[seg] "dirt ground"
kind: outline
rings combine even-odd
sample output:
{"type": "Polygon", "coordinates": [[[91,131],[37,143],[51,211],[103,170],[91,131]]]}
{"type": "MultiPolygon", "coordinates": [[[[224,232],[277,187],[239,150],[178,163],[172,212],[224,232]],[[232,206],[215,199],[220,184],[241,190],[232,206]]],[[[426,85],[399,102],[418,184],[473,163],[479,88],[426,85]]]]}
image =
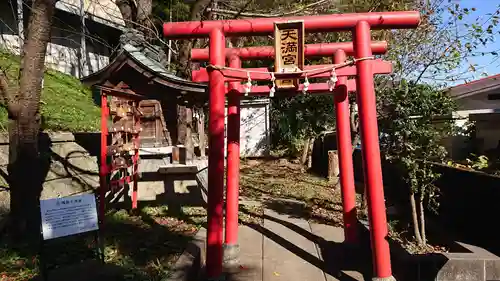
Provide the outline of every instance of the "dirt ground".
{"type": "MultiPolygon", "coordinates": [[[[306,171],[302,165],[292,163],[285,160],[266,161],[250,160],[242,163],[241,167],[240,182],[240,193],[241,197],[249,200],[259,200],[269,204],[275,198],[294,199],[305,203],[300,215],[306,218],[337,226],[342,226],[342,209],[340,192],[336,180],[330,181],[322,177],[316,176],[306,171]]],[[[357,199],[360,201],[361,197],[357,199]]]]}

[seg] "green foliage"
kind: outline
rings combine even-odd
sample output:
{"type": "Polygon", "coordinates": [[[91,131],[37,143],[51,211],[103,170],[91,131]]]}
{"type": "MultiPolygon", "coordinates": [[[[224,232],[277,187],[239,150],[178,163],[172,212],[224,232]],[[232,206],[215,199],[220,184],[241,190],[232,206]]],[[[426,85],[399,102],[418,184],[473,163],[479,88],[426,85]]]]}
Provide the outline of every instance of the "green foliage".
{"type": "Polygon", "coordinates": [[[465,164],[455,162],[451,160],[447,161],[447,165],[452,167],[469,169],[473,170],[477,170],[479,171],[488,169],[490,166],[490,162],[488,157],[484,155],[477,156],[476,154],[472,153],[471,153],[469,158],[465,158],[465,164]]]}
{"type": "Polygon", "coordinates": [[[394,73],[395,79],[404,79],[422,81],[429,83],[445,85],[450,82],[461,80],[470,80],[486,66],[475,63],[474,58],[480,56],[492,56],[491,63],[499,56],[496,48],[489,52],[480,52],[479,49],[496,41],[494,36],[500,32],[499,28],[500,4],[494,11],[479,11],[473,7],[464,5],[456,1],[448,1],[432,0],[430,1],[423,1],[421,5],[416,8],[422,12],[422,21],[417,29],[397,30],[393,32],[386,38],[389,42],[390,47],[386,58],[396,62],[394,73]]]}
{"type": "MultiPolygon", "coordinates": [[[[81,83],[77,78],[52,70],[45,71],[44,86],[41,99],[42,128],[46,130],[58,130],[75,132],[98,131],[100,122],[100,109],[94,102],[91,91],[81,83]]],[[[17,85],[17,74],[19,70],[20,58],[5,51],[0,50],[0,68],[6,72],[10,83],[13,88],[17,85]]],[[[0,107],[0,129],[6,131],[8,119],[6,110],[0,107]]]]}
{"type": "MultiPolygon", "coordinates": [[[[289,153],[293,154],[299,150],[301,145],[305,139],[316,136],[323,131],[328,130],[333,130],[335,125],[335,116],[332,96],[318,96],[307,95],[286,99],[277,99],[272,101],[271,118],[272,142],[274,149],[288,149],[289,153]]],[[[365,0],[361,1],[343,0],[336,3],[330,6],[320,5],[310,11],[311,14],[326,13],[333,13],[391,11],[412,9],[415,5],[414,1],[404,0],[392,1],[394,0],[365,0]]],[[[306,43],[320,43],[331,42],[352,41],[351,33],[341,32],[339,33],[328,33],[308,34],[306,37],[306,43]]],[[[332,63],[330,58],[316,60],[305,59],[307,65],[332,63]]],[[[374,40],[385,39],[385,32],[374,31],[374,40]]],[[[271,42],[263,42],[254,40],[244,45],[255,45],[259,43],[272,46],[271,42]]],[[[251,65],[251,67],[261,67],[270,65],[251,65]]],[[[294,10],[289,7],[288,10],[294,10]]]]}
{"type": "Polygon", "coordinates": [[[288,149],[289,153],[293,154],[299,150],[302,140],[317,136],[319,133],[333,128],[335,124],[334,104],[332,95],[319,96],[315,95],[299,95],[292,98],[280,98],[272,100],[271,109],[271,134],[272,144],[275,149],[283,148],[288,149]]]}
{"type": "Polygon", "coordinates": [[[488,168],[489,164],[489,160],[487,156],[483,155],[478,156],[474,154],[470,155],[475,158],[471,158],[473,159],[467,158],[468,165],[469,164],[473,169],[478,170],[488,168]]]}
{"type": "Polygon", "coordinates": [[[431,162],[442,162],[446,155],[446,150],[442,144],[442,139],[454,132],[453,120],[449,118],[455,107],[453,100],[441,91],[430,85],[403,82],[394,88],[386,88],[378,93],[378,99],[380,115],[379,124],[381,136],[381,149],[387,160],[397,165],[406,175],[404,179],[413,193],[426,198],[431,202],[435,199],[436,190],[433,183],[441,175],[434,173],[431,162]]]}
{"type": "Polygon", "coordinates": [[[176,0],[164,1],[153,0],[153,7],[152,16],[157,19],[161,20],[163,22],[170,22],[170,14],[172,17],[172,22],[185,21],[189,20],[190,10],[190,5],[184,1],[180,0],[176,0]]]}

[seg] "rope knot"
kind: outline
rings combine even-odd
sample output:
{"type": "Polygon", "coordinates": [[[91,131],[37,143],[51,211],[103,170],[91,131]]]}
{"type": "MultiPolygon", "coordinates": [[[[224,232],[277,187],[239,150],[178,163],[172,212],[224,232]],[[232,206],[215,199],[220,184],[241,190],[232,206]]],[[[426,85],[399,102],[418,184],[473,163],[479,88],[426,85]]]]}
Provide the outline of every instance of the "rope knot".
{"type": "Polygon", "coordinates": [[[334,90],[335,88],[336,83],[338,80],[336,73],[335,68],[333,68],[331,74],[331,76],[328,82],[330,92],[334,90]]]}
{"type": "Polygon", "coordinates": [[[248,96],[251,90],[252,84],[251,75],[250,77],[250,72],[247,72],[247,83],[246,83],[244,88],[245,92],[245,96],[248,96]]]}
{"type": "Polygon", "coordinates": [[[305,80],[303,84],[303,94],[307,94],[308,88],[310,84],[308,80],[307,74],[306,72],[305,80]]]}
{"type": "Polygon", "coordinates": [[[270,89],[270,93],[269,95],[271,98],[274,97],[274,93],[276,92],[276,86],[275,82],[276,78],[275,77],[274,72],[271,72],[271,76],[272,88],[270,89]]]}

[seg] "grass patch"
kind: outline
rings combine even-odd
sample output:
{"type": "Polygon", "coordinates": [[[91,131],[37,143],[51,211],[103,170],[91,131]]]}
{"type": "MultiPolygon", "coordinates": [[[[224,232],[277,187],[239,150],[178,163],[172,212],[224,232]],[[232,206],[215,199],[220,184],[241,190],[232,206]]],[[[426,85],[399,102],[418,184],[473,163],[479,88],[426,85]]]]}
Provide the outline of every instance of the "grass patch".
{"type": "MultiPolygon", "coordinates": [[[[44,84],[41,100],[42,128],[46,130],[59,131],[84,132],[98,131],[100,122],[100,109],[95,103],[93,99],[91,90],[83,85],[77,78],[57,71],[49,69],[45,71],[44,84]]],[[[0,68],[6,72],[9,82],[12,87],[17,87],[17,80],[20,63],[20,58],[4,50],[0,50],[0,68]]],[[[0,130],[7,130],[7,113],[4,108],[0,108],[0,130]]]]}
{"type": "MultiPolygon", "coordinates": [[[[189,242],[206,220],[206,213],[203,208],[185,207],[181,210],[182,215],[173,216],[165,205],[157,207],[145,207],[135,214],[130,213],[123,210],[110,212],[107,214],[101,238],[104,244],[105,265],[93,270],[102,272],[84,272],[89,270],[70,271],[69,273],[79,278],[68,278],[64,280],[92,280],[99,281],[116,280],[155,281],[167,277],[171,267],[182,253],[189,242]]],[[[0,280],[18,281],[31,279],[39,274],[39,252],[30,252],[28,248],[18,247],[14,248],[6,238],[0,244],[0,280]]],[[[53,265],[61,264],[60,269],[64,270],[84,260],[91,258],[96,242],[93,235],[84,235],[80,236],[73,236],[54,240],[46,251],[50,253],[46,260],[53,265]]]]}
{"type": "Polygon", "coordinates": [[[38,274],[37,265],[37,256],[33,255],[30,259],[30,255],[24,252],[22,248],[20,249],[12,249],[8,243],[0,243],[0,280],[10,280],[15,281],[28,280],[32,278],[38,274]]]}

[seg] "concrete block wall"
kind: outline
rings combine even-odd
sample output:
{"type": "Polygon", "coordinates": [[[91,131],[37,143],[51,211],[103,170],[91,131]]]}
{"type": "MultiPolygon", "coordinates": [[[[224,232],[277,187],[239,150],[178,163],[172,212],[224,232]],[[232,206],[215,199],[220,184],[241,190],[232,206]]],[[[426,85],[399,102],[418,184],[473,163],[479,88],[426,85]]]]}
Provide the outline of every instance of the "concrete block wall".
{"type": "MultiPolygon", "coordinates": [[[[40,137],[40,152],[42,157],[47,160],[47,167],[41,167],[46,173],[41,196],[42,199],[74,195],[79,193],[86,192],[96,189],[99,185],[97,157],[91,155],[75,140],[75,136],[70,133],[60,132],[58,133],[43,133],[40,137]]],[[[8,176],[7,169],[9,148],[8,135],[4,134],[0,134],[0,185],[8,185],[5,176],[8,176]]],[[[0,188],[0,215],[9,211],[9,206],[10,198],[8,190],[0,188]]]]}

